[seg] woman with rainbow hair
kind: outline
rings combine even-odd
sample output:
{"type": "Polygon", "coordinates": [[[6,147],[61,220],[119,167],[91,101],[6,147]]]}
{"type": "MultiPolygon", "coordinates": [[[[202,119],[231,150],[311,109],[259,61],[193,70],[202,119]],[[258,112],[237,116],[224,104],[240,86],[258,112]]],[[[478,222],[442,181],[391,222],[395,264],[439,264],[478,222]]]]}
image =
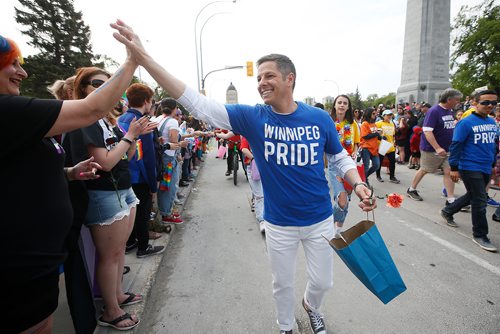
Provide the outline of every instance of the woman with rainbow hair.
{"type": "Polygon", "coordinates": [[[0,245],[0,260],[3,266],[0,283],[4,288],[3,296],[8,303],[3,317],[7,320],[2,327],[5,332],[26,333],[50,333],[52,328],[52,315],[58,304],[59,267],[66,257],[65,240],[72,223],[72,209],[68,193],[68,180],[96,179],[95,170],[101,167],[93,161],[93,157],[69,168],[64,168],[65,152],[53,136],[88,126],[105,116],[117,102],[129,84],[137,65],[134,59],[128,56],[118,71],[93,94],[82,100],[47,100],[20,96],[20,84],[28,75],[22,67],[23,59],[19,48],[13,40],[0,36],[0,114],[2,118],[2,129],[3,147],[0,153],[0,166],[2,187],[4,195],[0,205],[2,214],[2,241],[0,245]],[[21,211],[24,219],[18,219],[21,211]]]}

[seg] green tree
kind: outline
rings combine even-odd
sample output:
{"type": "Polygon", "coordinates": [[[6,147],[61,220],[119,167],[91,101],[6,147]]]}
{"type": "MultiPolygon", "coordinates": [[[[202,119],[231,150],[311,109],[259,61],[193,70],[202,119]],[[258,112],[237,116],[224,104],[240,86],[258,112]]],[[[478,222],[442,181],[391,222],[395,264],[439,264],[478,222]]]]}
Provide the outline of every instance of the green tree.
{"type": "Polygon", "coordinates": [[[23,81],[22,94],[40,97],[50,97],[46,87],[58,79],[63,79],[73,75],[76,69],[83,66],[102,65],[93,63],[94,56],[90,42],[90,29],[83,21],[81,12],[75,11],[72,0],[19,0],[21,7],[15,7],[15,16],[16,22],[24,26],[21,32],[30,38],[28,44],[38,49],[39,53],[33,56],[26,57],[24,66],[29,75],[28,79],[23,81]]]}
{"type": "Polygon", "coordinates": [[[451,77],[453,87],[459,89],[466,95],[470,95],[475,88],[486,85],[500,94],[500,5],[495,4],[495,0],[485,0],[483,3],[472,7],[467,6],[463,6],[455,19],[453,30],[455,36],[452,44],[454,48],[451,59],[451,69],[453,72],[451,77]]]}
{"type": "Polygon", "coordinates": [[[373,104],[377,106],[381,103],[388,108],[395,104],[396,97],[396,93],[392,92],[385,95],[376,99],[373,104]]]}
{"type": "Polygon", "coordinates": [[[365,107],[371,107],[375,106],[376,100],[380,99],[379,98],[378,94],[369,94],[366,99],[365,102],[365,107]]]}
{"type": "Polygon", "coordinates": [[[355,109],[363,109],[364,106],[363,103],[360,92],[358,87],[356,87],[356,90],[354,94],[349,94],[350,100],[351,98],[352,108],[355,109]]]}

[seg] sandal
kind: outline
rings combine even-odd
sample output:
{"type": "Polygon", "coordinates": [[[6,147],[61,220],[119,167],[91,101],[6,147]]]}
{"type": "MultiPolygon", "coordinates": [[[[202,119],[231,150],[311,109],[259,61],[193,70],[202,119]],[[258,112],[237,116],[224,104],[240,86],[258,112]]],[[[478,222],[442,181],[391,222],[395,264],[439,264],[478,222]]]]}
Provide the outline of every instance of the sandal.
{"type": "Polygon", "coordinates": [[[154,231],[149,231],[149,239],[151,240],[155,240],[161,238],[162,234],[154,231]]]}
{"type": "Polygon", "coordinates": [[[134,324],[130,326],[122,327],[117,326],[118,323],[125,320],[129,319],[132,321],[134,321],[132,317],[129,313],[124,313],[124,314],[110,321],[104,321],[102,315],[97,321],[98,325],[105,327],[111,327],[115,329],[120,331],[124,331],[129,330],[135,328],[140,322],[139,318],[134,324]]]}
{"type": "Polygon", "coordinates": [[[143,299],[142,295],[138,294],[137,295],[131,292],[125,292],[124,294],[129,296],[123,302],[119,304],[120,307],[125,306],[131,305],[139,303],[143,301],[143,299]],[[137,297],[139,299],[134,299],[137,297]]]}
{"type": "MultiPolygon", "coordinates": [[[[129,296],[123,301],[123,302],[119,304],[120,307],[127,306],[139,303],[143,301],[143,299],[142,295],[138,294],[137,295],[133,293],[129,292],[125,292],[124,294],[129,296]],[[135,298],[139,298],[135,300],[134,301],[135,298]]],[[[101,309],[102,312],[104,312],[106,308],[104,304],[101,309]]]]}

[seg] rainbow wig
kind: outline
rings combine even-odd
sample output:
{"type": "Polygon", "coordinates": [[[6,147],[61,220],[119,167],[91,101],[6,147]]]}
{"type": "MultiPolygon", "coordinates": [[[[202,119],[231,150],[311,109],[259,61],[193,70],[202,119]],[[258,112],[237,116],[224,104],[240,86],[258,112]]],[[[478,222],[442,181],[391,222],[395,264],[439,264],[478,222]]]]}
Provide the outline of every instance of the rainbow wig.
{"type": "Polygon", "coordinates": [[[0,35],[0,69],[2,69],[13,62],[14,59],[18,58],[21,64],[24,62],[19,48],[16,43],[12,40],[4,37],[0,35]]]}

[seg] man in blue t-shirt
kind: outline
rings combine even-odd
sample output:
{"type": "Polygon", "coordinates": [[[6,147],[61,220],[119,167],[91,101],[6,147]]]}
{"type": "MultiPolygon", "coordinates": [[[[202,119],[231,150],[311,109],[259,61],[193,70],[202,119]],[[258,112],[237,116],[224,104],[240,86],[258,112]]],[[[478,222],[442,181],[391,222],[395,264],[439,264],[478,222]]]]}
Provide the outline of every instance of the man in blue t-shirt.
{"type": "Polygon", "coordinates": [[[448,161],[448,152],[451,142],[455,125],[453,114],[454,107],[461,101],[462,93],[455,89],[449,88],[444,91],[440,97],[438,104],[430,108],[425,115],[422,129],[424,134],[421,138],[420,146],[421,156],[421,163],[420,168],[415,175],[411,185],[407,190],[407,196],[415,200],[419,201],[423,200],[416,189],[419,183],[427,173],[434,173],[439,169],[443,169],[443,182],[447,192],[447,204],[451,203],[455,200],[454,193],[454,184],[451,180],[450,175],[450,169],[448,161]]]}
{"type": "Polygon", "coordinates": [[[452,226],[456,225],[452,216],[464,206],[471,204],[471,214],[473,230],[473,241],[485,250],[496,252],[497,248],[492,245],[488,237],[488,223],[486,217],[487,195],[486,186],[490,180],[491,166],[495,163],[497,126],[494,119],[488,116],[497,104],[497,96],[494,90],[485,90],[476,94],[474,98],[476,102],[476,112],[457,123],[450,149],[449,161],[451,169],[450,175],[453,182],[457,182],[461,177],[467,190],[466,194],[462,196],[441,210],[441,214],[448,224],[452,226]]]}
{"type": "MultiPolygon", "coordinates": [[[[197,118],[219,128],[228,129],[244,136],[250,144],[261,175],[265,200],[264,214],[267,246],[273,277],[273,293],[277,308],[279,326],[282,333],[291,333],[295,323],[294,310],[294,280],[296,259],[299,243],[303,244],[307,260],[308,282],[302,304],[309,316],[314,333],[327,333],[320,310],[326,293],[333,283],[333,252],[323,236],[331,240],[335,235],[332,205],[324,169],[324,154],[348,183],[352,185],[355,193],[361,200],[359,206],[366,212],[377,207],[370,190],[360,178],[355,164],[341,145],[331,117],[321,110],[293,100],[296,73],[294,65],[287,56],[274,54],[263,57],[258,61],[258,90],[265,104],[252,106],[244,105],[224,105],[197,93],[165,70],[143,50],[132,47],[131,51],[139,62],[166,91],[197,118]]],[[[125,26],[120,32],[128,38],[138,38],[132,33],[125,30],[125,26]]],[[[128,45],[128,40],[122,39],[128,45]]]]}

